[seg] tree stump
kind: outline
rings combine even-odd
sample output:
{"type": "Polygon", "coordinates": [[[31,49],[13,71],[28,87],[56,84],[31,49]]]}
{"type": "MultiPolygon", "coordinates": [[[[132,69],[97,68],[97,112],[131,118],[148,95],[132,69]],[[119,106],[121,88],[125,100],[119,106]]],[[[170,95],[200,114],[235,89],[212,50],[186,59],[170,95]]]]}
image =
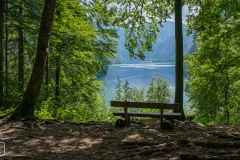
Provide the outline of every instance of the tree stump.
{"type": "MultiPolygon", "coordinates": [[[[127,126],[126,122],[124,117],[117,119],[115,123],[116,126],[124,127],[127,126]]],[[[132,121],[132,117],[129,117],[129,123],[133,122],[132,121]]]]}
{"type": "Polygon", "coordinates": [[[126,126],[125,119],[123,118],[119,118],[121,119],[117,119],[115,123],[116,126],[122,127],[126,126]]]}
{"type": "Polygon", "coordinates": [[[166,129],[169,130],[173,129],[174,125],[174,120],[170,119],[166,119],[161,126],[162,129],[166,129]]]}

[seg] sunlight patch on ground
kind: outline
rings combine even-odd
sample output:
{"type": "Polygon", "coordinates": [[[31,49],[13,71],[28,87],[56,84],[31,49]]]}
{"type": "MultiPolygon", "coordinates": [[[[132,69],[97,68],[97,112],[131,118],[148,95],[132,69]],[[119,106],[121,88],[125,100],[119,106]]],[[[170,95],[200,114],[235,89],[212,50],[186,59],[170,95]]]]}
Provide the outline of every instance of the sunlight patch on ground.
{"type": "Polygon", "coordinates": [[[131,134],[133,135],[128,135],[121,141],[125,142],[128,141],[132,141],[136,140],[139,141],[144,139],[145,138],[140,136],[142,135],[138,134],[131,134]]]}
{"type": "Polygon", "coordinates": [[[79,136],[80,134],[80,132],[71,132],[73,133],[69,133],[74,136],[79,136]]]}
{"type": "Polygon", "coordinates": [[[40,146],[39,145],[36,149],[36,152],[41,153],[47,152],[46,151],[46,149],[45,149],[40,146]]]}
{"type": "Polygon", "coordinates": [[[17,122],[14,123],[12,123],[3,125],[1,129],[0,130],[0,138],[4,138],[5,140],[8,139],[14,138],[15,134],[14,134],[11,133],[15,133],[21,131],[21,130],[26,128],[24,127],[23,123],[17,122]],[[7,134],[12,134],[11,136],[13,136],[5,139],[3,135],[7,135],[7,134]]]}
{"type": "Polygon", "coordinates": [[[23,144],[31,146],[37,145],[43,141],[39,139],[32,139],[28,141],[23,144]]]}
{"type": "Polygon", "coordinates": [[[71,143],[75,141],[77,141],[77,139],[75,138],[71,138],[67,139],[64,139],[60,141],[60,144],[66,144],[71,143]]]}
{"type": "MultiPolygon", "coordinates": [[[[95,139],[85,138],[79,141],[75,138],[70,138],[72,139],[66,139],[62,140],[53,147],[51,148],[52,152],[59,153],[63,152],[76,150],[76,151],[80,149],[81,149],[81,150],[90,148],[97,144],[98,144],[102,143],[103,139],[99,138],[95,139]],[[78,142],[76,141],[80,142],[78,144],[74,144],[74,142],[78,142]],[[58,146],[60,147],[57,147],[58,146]]],[[[41,152],[40,149],[39,151],[41,152]]]]}
{"type": "Polygon", "coordinates": [[[0,132],[2,134],[8,134],[13,133],[19,131],[15,128],[10,128],[12,129],[8,128],[6,129],[1,129],[0,132]]]}
{"type": "Polygon", "coordinates": [[[93,147],[94,145],[102,143],[102,140],[104,139],[99,138],[95,139],[85,138],[86,139],[82,139],[80,142],[81,144],[82,145],[77,148],[81,149],[85,149],[93,147]]]}
{"type": "Polygon", "coordinates": [[[68,151],[72,151],[77,148],[75,147],[77,146],[71,145],[62,145],[60,146],[59,144],[59,147],[55,146],[57,147],[52,147],[51,150],[52,153],[63,153],[68,151]]]}
{"type": "Polygon", "coordinates": [[[23,140],[21,139],[22,140],[16,139],[18,140],[13,140],[13,143],[22,143],[23,140]]]}
{"type": "Polygon", "coordinates": [[[4,154],[6,155],[0,155],[0,160],[2,156],[3,158],[1,159],[6,159],[3,157],[7,156],[11,156],[14,155],[16,157],[25,157],[26,155],[27,154],[19,153],[17,154],[11,151],[9,151],[4,154]]]}

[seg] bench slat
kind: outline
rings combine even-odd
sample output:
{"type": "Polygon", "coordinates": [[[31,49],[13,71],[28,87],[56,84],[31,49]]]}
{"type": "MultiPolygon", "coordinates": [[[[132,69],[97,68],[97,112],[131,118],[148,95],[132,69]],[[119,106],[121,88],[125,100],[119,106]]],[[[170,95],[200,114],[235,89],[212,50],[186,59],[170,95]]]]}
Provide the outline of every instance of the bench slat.
{"type": "Polygon", "coordinates": [[[155,103],[139,102],[132,102],[116,101],[111,101],[111,107],[123,107],[127,105],[128,108],[142,108],[159,109],[167,109],[180,110],[180,105],[176,103],[175,104],[161,103],[155,103]]]}
{"type": "MultiPolygon", "coordinates": [[[[128,116],[134,116],[145,117],[160,118],[161,118],[161,114],[160,113],[150,112],[128,112],[128,116]]],[[[172,119],[179,119],[180,121],[181,117],[181,113],[163,113],[163,118],[172,119]]],[[[123,112],[114,112],[113,115],[116,116],[123,116],[126,114],[123,112]]]]}

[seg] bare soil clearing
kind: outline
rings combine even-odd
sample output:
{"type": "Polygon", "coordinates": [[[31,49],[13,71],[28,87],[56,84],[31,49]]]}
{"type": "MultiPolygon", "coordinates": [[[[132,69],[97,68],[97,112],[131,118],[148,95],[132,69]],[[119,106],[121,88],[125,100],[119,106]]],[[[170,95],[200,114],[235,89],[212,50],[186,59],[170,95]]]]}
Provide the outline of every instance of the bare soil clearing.
{"type": "Polygon", "coordinates": [[[6,146],[6,154],[0,157],[0,159],[7,160],[57,160],[142,160],[173,160],[208,159],[212,160],[227,159],[240,159],[240,126],[220,125],[211,126],[207,127],[203,125],[188,121],[175,121],[175,126],[173,130],[163,130],[159,127],[160,121],[157,119],[141,120],[134,123],[127,127],[121,128],[112,123],[102,122],[88,122],[84,123],[64,121],[43,120],[16,122],[5,122],[0,124],[0,142],[5,142],[6,146]]]}

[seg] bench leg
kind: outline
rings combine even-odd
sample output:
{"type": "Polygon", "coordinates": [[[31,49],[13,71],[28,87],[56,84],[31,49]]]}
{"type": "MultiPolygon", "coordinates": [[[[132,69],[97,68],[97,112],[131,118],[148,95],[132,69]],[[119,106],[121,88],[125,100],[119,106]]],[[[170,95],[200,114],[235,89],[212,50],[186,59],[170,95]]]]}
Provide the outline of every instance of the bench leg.
{"type": "Polygon", "coordinates": [[[127,116],[126,120],[125,118],[126,126],[129,126],[131,122],[131,117],[129,116],[127,116]]]}

